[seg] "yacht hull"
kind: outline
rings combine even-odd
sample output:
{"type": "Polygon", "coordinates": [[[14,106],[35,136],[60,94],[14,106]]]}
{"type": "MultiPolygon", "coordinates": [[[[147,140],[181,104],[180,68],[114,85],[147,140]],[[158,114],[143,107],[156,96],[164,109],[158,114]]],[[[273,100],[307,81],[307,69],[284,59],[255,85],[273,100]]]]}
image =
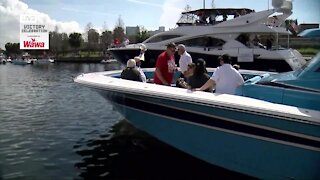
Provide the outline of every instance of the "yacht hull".
{"type": "MultiPolygon", "coordinates": [[[[257,70],[262,71],[266,71],[285,72],[293,70],[284,59],[266,59],[255,56],[253,62],[237,62],[237,58],[233,56],[232,60],[233,64],[238,64],[242,69],[257,70]]],[[[139,55],[139,49],[119,48],[108,49],[116,59],[123,64],[126,64],[127,60],[139,55]]],[[[216,67],[220,66],[218,58],[220,54],[201,53],[188,51],[194,61],[199,58],[203,58],[206,62],[206,67],[216,67]]],[[[147,60],[142,63],[142,67],[147,68],[155,67],[156,62],[157,58],[164,50],[158,50],[148,49],[145,53],[145,59],[147,60]]],[[[176,64],[178,64],[179,56],[175,53],[176,64]]]]}

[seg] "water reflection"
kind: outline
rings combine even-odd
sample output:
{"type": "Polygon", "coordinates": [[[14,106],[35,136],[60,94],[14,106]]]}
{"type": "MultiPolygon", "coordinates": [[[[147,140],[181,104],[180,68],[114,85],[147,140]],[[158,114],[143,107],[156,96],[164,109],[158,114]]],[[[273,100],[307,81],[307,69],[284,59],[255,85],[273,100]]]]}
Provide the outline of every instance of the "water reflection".
{"type": "Polygon", "coordinates": [[[214,166],[200,160],[194,158],[155,139],[143,132],[138,130],[125,121],[121,121],[112,127],[112,130],[105,134],[101,135],[96,139],[83,142],[78,142],[74,147],[75,152],[81,156],[82,156],[82,160],[74,165],[81,171],[79,176],[85,179],[199,179],[240,178],[251,179],[249,177],[214,166]]]}

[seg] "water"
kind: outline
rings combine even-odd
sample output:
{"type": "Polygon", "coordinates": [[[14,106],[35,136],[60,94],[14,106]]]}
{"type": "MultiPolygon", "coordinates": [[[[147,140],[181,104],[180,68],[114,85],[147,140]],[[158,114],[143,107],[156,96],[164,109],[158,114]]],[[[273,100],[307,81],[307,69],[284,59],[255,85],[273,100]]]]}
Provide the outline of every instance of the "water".
{"type": "Polygon", "coordinates": [[[116,69],[120,68],[120,64],[86,64],[57,63],[44,65],[28,65],[24,66],[9,64],[0,66],[0,180],[13,179],[107,179],[178,179],[218,177],[241,177],[241,175],[218,168],[191,157],[158,141],[129,125],[120,114],[114,111],[111,105],[97,93],[87,88],[78,85],[73,82],[73,78],[80,73],[92,72],[116,69]]]}

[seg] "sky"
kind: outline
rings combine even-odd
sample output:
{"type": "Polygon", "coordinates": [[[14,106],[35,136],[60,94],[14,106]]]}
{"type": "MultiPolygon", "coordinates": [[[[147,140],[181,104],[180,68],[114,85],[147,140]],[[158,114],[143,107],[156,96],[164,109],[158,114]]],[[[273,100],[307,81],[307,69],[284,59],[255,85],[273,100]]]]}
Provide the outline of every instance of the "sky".
{"type": "MultiPolygon", "coordinates": [[[[5,42],[19,42],[19,16],[24,13],[31,14],[38,14],[44,16],[52,31],[57,26],[59,32],[64,32],[69,33],[74,32],[78,32],[82,33],[87,24],[90,23],[100,32],[105,29],[112,30],[120,16],[123,21],[125,26],[142,26],[149,30],[157,30],[159,26],[165,26],[166,30],[174,28],[176,23],[185,7],[188,5],[193,9],[203,8],[203,0],[0,0],[0,48],[4,49],[5,42]]],[[[293,19],[298,19],[298,23],[320,23],[320,0],[293,0],[293,14],[288,18],[293,19]]],[[[215,0],[214,4],[216,8],[249,8],[258,11],[265,10],[272,7],[272,0],[215,0]]],[[[207,8],[212,7],[212,0],[206,0],[205,4],[207,8]]]]}

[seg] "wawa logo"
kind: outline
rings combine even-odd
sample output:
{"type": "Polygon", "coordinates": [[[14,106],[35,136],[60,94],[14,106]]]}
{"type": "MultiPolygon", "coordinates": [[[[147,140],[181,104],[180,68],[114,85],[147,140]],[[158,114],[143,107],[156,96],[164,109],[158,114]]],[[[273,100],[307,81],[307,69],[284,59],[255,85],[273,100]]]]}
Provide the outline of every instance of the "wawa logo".
{"type": "Polygon", "coordinates": [[[35,48],[39,47],[40,48],[44,48],[45,44],[45,42],[36,42],[35,38],[31,38],[31,41],[23,41],[23,47],[26,48],[35,48]]]}

